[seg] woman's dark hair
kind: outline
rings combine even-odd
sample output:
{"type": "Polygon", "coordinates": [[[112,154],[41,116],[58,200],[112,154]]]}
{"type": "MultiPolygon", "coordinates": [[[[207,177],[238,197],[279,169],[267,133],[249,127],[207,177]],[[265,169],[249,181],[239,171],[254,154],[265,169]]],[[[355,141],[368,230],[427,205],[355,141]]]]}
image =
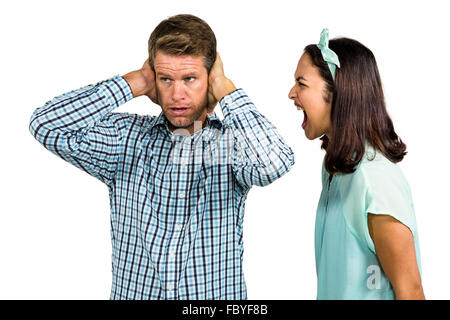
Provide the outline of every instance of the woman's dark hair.
{"type": "Polygon", "coordinates": [[[313,64],[319,69],[319,73],[326,83],[324,95],[324,100],[328,102],[332,99],[331,112],[332,137],[330,140],[325,134],[322,138],[322,149],[326,150],[325,167],[330,174],[339,173],[353,173],[365,153],[365,146],[367,141],[374,149],[383,153],[392,162],[400,162],[406,154],[406,146],[395,132],[392,121],[387,112],[379,72],[374,55],[369,49],[357,41],[346,38],[337,38],[329,41],[329,46],[338,56],[340,63],[340,68],[336,68],[334,82],[327,64],[323,59],[320,49],[315,45],[309,45],[304,49],[311,59],[313,64]]]}

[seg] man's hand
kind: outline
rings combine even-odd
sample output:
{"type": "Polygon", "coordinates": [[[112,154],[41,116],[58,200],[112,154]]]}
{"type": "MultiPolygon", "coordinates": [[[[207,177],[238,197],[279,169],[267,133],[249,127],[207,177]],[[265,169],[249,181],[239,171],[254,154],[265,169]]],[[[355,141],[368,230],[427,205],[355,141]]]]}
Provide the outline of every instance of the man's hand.
{"type": "Polygon", "coordinates": [[[158,104],[157,94],[155,82],[155,75],[149,64],[148,58],[144,63],[141,69],[127,73],[122,77],[127,81],[131,88],[134,97],[145,95],[149,97],[154,104],[158,104]]]}
{"type": "Polygon", "coordinates": [[[223,64],[219,53],[217,53],[216,61],[212,67],[209,74],[208,85],[208,112],[211,113],[216,105],[218,101],[228,94],[237,89],[231,80],[225,77],[224,73],[223,64]]]}

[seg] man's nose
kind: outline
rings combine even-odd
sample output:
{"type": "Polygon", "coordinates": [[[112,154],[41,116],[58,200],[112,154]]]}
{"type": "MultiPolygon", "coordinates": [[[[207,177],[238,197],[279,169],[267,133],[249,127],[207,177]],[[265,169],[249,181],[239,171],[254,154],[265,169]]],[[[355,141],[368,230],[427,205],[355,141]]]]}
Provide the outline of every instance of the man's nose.
{"type": "Polygon", "coordinates": [[[175,80],[173,88],[172,98],[176,101],[182,100],[185,96],[185,91],[183,83],[175,80]]]}

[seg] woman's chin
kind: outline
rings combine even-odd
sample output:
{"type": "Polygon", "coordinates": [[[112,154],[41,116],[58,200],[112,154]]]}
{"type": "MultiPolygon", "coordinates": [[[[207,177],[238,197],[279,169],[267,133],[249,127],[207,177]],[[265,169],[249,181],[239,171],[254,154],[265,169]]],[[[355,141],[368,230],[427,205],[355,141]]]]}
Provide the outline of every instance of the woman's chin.
{"type": "Polygon", "coordinates": [[[305,136],[308,140],[314,140],[314,139],[311,135],[307,127],[303,127],[304,132],[305,136]]]}

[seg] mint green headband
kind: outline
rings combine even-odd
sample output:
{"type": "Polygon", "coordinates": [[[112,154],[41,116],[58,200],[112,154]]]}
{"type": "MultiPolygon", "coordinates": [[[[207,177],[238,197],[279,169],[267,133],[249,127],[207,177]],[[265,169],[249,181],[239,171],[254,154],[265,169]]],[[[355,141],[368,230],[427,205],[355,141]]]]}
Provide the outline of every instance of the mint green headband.
{"type": "Polygon", "coordinates": [[[319,45],[318,43],[317,46],[321,51],[324,61],[326,61],[329,67],[333,80],[335,79],[335,73],[336,65],[339,69],[340,67],[340,63],[337,54],[328,47],[329,43],[329,38],[328,29],[324,28],[321,33],[319,45]]]}

